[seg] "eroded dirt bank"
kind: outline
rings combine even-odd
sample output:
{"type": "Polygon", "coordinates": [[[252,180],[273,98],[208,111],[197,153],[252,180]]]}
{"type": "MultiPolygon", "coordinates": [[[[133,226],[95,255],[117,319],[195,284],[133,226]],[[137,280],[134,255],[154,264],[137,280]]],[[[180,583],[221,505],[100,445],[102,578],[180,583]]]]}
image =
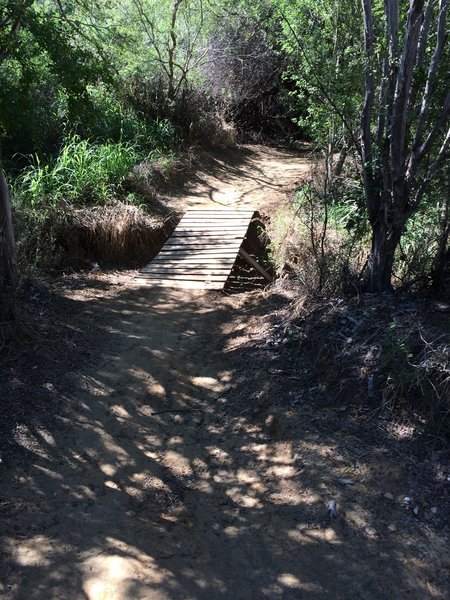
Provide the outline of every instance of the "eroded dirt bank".
{"type": "MultiPolygon", "coordinates": [[[[97,275],[86,278],[74,276],[52,284],[48,304],[42,303],[41,319],[60,323],[65,341],[39,340],[42,361],[30,354],[29,369],[39,371],[32,379],[20,381],[19,370],[7,390],[53,402],[54,417],[26,422],[26,415],[19,415],[8,432],[2,470],[1,507],[2,564],[0,574],[2,599],[144,600],[215,599],[221,600],[327,598],[445,598],[449,563],[445,518],[419,518],[403,504],[414,482],[414,471],[385,446],[385,440],[370,435],[353,422],[346,408],[316,406],[312,390],[301,387],[302,354],[294,349],[281,353],[269,338],[276,313],[289,299],[280,291],[224,295],[220,293],[132,288],[127,274],[97,275]],[[329,500],[337,502],[337,519],[327,514],[329,500]]],[[[286,181],[277,180],[279,202],[297,177],[290,171],[286,181]]],[[[266,183],[251,203],[267,210],[266,183]]],[[[212,188],[221,181],[219,172],[206,178],[212,188]]],[[[237,175],[230,188],[238,186],[237,175]]]]}

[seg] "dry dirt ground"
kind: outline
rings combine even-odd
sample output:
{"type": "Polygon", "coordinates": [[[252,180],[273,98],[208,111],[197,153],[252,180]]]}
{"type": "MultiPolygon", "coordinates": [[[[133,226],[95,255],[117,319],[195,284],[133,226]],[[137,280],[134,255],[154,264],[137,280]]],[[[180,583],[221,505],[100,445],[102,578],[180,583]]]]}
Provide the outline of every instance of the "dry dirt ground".
{"type": "MultiPolygon", "coordinates": [[[[366,428],[349,407],[326,405],[302,381],[303,356],[295,347],[281,346],[270,335],[278,314],[290,299],[281,289],[228,295],[215,292],[135,288],[130,283],[131,273],[73,275],[56,281],[28,282],[22,322],[39,324],[19,332],[20,353],[11,349],[2,362],[2,406],[9,402],[14,411],[4,409],[0,491],[1,537],[0,598],[7,600],[198,600],[447,598],[449,579],[448,522],[442,508],[448,490],[443,483],[427,496],[425,487],[434,485],[432,472],[428,480],[416,472],[416,461],[400,455],[403,430],[391,441],[385,431],[366,428]],[[417,515],[414,511],[419,488],[423,498],[417,515]],[[337,518],[328,514],[329,502],[336,504],[337,518]]],[[[307,162],[294,154],[258,149],[238,165],[218,155],[188,191],[186,203],[210,194],[209,200],[231,202],[246,201],[267,212],[288,193],[307,168],[307,162]]]]}

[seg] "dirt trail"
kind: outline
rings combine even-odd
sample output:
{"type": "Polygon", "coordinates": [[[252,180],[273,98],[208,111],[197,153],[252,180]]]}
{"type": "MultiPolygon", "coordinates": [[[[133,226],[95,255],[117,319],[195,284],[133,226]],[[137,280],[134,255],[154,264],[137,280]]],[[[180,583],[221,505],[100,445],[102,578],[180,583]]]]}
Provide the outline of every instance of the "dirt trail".
{"type": "MultiPolygon", "coordinates": [[[[326,440],[320,439],[315,430],[316,417],[307,409],[298,408],[296,425],[288,432],[275,416],[259,419],[251,403],[265,393],[268,371],[245,349],[250,337],[259,335],[268,302],[262,293],[227,296],[215,292],[133,289],[120,276],[104,297],[96,287],[65,291],[72,302],[82,302],[99,338],[99,354],[83,372],[67,373],[72,388],[54,430],[36,429],[32,432],[31,460],[27,468],[3,474],[4,521],[0,596],[6,600],[60,599],[69,600],[225,600],[325,598],[443,598],[422,546],[436,543],[438,556],[441,541],[416,535],[383,537],[370,529],[375,513],[365,501],[369,492],[361,486],[351,497],[345,488],[334,493],[340,513],[343,501],[347,513],[333,520],[327,514],[331,480],[345,473],[345,463],[336,446],[347,432],[335,432],[326,440]]],[[[212,197],[248,201],[263,209],[280,200],[305,168],[303,159],[262,150],[223,183],[219,172],[230,174],[226,163],[215,177],[205,174],[205,188],[198,181],[187,201],[194,201],[210,189],[212,197]],[[239,186],[241,176],[248,186],[244,194],[239,186]],[[256,182],[254,166],[258,166],[260,183],[256,182]]],[[[386,456],[365,474],[366,487],[401,490],[402,472],[386,456]]]]}
{"type": "Polygon", "coordinates": [[[248,205],[267,212],[276,207],[305,175],[311,167],[311,160],[294,152],[264,147],[250,146],[243,146],[236,149],[226,149],[209,154],[202,154],[199,161],[202,167],[180,191],[171,197],[171,205],[182,210],[192,204],[209,204],[218,206],[241,205],[248,205]]]}

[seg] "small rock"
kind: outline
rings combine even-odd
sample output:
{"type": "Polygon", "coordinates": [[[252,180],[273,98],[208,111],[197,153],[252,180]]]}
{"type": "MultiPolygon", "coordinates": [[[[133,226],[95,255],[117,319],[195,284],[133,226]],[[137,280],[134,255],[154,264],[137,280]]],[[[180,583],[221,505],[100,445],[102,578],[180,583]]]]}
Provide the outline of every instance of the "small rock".
{"type": "Polygon", "coordinates": [[[419,506],[415,506],[413,510],[414,514],[417,516],[419,512],[419,506]]]}
{"type": "Polygon", "coordinates": [[[354,482],[354,480],[350,478],[337,478],[337,480],[340,484],[345,485],[352,485],[354,482]]]}
{"type": "Polygon", "coordinates": [[[411,497],[406,496],[405,498],[404,496],[404,502],[405,506],[409,506],[411,503],[411,497]]]}
{"type": "Polygon", "coordinates": [[[375,528],[371,527],[367,527],[366,526],[365,531],[370,537],[374,537],[377,535],[377,531],[375,528]]]}
{"type": "Polygon", "coordinates": [[[395,524],[389,524],[388,526],[388,530],[393,533],[397,531],[397,528],[395,524]]]}
{"type": "Polygon", "coordinates": [[[433,506],[430,510],[433,515],[436,515],[438,511],[437,507],[433,506]]]}
{"type": "Polygon", "coordinates": [[[330,516],[336,518],[337,516],[336,503],[334,500],[330,500],[328,504],[328,511],[330,515],[330,516]]]}
{"type": "Polygon", "coordinates": [[[384,495],[385,498],[389,500],[394,500],[394,495],[390,492],[386,492],[384,495]]]}
{"type": "Polygon", "coordinates": [[[348,406],[346,405],[341,405],[339,408],[340,411],[343,412],[347,411],[348,410],[348,406]]]}

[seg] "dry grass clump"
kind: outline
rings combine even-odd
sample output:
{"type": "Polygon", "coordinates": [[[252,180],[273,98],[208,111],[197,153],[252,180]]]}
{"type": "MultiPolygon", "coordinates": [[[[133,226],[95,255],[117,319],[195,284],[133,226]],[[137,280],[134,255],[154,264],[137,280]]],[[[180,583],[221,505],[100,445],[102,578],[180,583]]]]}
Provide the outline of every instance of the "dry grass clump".
{"type": "Polygon", "coordinates": [[[301,184],[292,198],[271,220],[269,231],[271,242],[272,257],[279,274],[287,273],[309,293],[332,294],[354,294],[358,289],[361,276],[370,248],[370,230],[364,209],[364,197],[360,182],[356,180],[352,172],[352,165],[348,165],[348,173],[333,177],[323,163],[317,162],[311,171],[310,178],[301,184]]]}
{"type": "Polygon", "coordinates": [[[186,152],[182,155],[177,157],[169,155],[156,161],[146,160],[136,164],[132,170],[128,175],[126,185],[133,193],[136,193],[144,198],[147,205],[163,214],[168,212],[167,208],[158,201],[159,194],[170,191],[184,183],[190,172],[194,158],[193,152],[186,152]]]}
{"type": "Polygon", "coordinates": [[[66,255],[80,259],[92,259],[105,261],[111,263],[124,263],[130,266],[138,265],[152,258],[159,250],[173,229],[175,222],[173,216],[149,215],[145,213],[138,207],[119,202],[110,205],[74,210],[69,213],[61,233],[61,242],[64,247],[66,255]]]}
{"type": "Polygon", "coordinates": [[[222,115],[210,115],[209,118],[196,127],[202,131],[194,132],[205,141],[210,147],[227,148],[232,148],[236,146],[237,142],[237,134],[235,126],[231,123],[226,122],[222,115]]]}

